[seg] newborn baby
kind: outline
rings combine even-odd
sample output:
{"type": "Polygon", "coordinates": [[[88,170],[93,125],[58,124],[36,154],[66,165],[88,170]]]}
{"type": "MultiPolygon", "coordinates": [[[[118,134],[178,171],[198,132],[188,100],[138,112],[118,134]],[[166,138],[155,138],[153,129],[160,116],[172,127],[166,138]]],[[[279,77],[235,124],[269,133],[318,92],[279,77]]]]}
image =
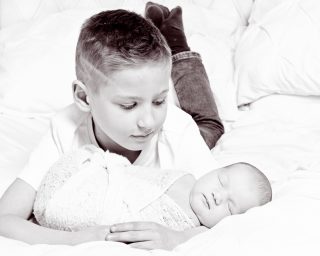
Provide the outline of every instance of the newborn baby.
{"type": "Polygon", "coordinates": [[[263,205],[271,200],[272,194],[270,183],[264,174],[254,167],[245,163],[238,163],[211,171],[197,180],[190,173],[173,170],[164,170],[132,165],[126,158],[100,149],[92,145],[87,145],[73,152],[64,155],[53,165],[45,176],[38,190],[34,206],[34,214],[39,224],[50,228],[73,231],[96,225],[111,225],[117,223],[132,221],[151,221],[156,222],[176,230],[182,230],[202,225],[211,228],[226,216],[243,213],[253,207],[263,205]]]}

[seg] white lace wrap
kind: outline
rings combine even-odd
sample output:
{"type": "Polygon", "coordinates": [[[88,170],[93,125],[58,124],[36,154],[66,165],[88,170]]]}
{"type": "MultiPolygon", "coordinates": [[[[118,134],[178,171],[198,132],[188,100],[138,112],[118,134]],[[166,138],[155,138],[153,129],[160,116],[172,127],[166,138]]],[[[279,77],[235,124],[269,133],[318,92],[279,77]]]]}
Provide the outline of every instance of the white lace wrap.
{"type": "Polygon", "coordinates": [[[129,221],[153,221],[177,230],[182,230],[196,226],[178,204],[164,193],[175,181],[187,173],[170,170],[151,169],[151,168],[132,165],[126,158],[109,152],[105,152],[92,145],[88,145],[61,157],[50,169],[44,178],[38,190],[34,206],[34,214],[38,222],[44,226],[56,229],[75,231],[92,225],[109,225],[129,221]]]}

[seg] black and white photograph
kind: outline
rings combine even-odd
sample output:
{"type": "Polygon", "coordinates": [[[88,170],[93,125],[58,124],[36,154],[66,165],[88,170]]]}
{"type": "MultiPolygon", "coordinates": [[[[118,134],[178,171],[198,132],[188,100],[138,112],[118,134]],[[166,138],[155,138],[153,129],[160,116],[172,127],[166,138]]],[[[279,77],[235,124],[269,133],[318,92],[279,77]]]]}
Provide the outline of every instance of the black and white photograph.
{"type": "Polygon", "coordinates": [[[0,254],[4,256],[232,256],[320,256],[320,0],[153,0],[0,0],[0,254]]]}

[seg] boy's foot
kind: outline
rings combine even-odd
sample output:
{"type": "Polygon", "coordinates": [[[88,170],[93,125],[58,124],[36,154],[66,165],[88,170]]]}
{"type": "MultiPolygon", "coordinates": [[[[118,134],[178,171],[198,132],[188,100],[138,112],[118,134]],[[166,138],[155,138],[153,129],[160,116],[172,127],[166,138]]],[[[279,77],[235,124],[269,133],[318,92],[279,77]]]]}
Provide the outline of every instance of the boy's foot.
{"type": "Polygon", "coordinates": [[[158,28],[161,32],[165,38],[172,52],[172,55],[185,51],[190,51],[184,31],[182,17],[182,10],[180,6],[175,7],[170,12],[167,7],[151,2],[147,2],[145,10],[145,16],[151,20],[158,28]]]}
{"type": "Polygon", "coordinates": [[[164,19],[166,19],[169,15],[170,12],[168,8],[162,5],[151,2],[147,2],[145,8],[145,17],[150,19],[158,28],[160,27],[164,19]]]}

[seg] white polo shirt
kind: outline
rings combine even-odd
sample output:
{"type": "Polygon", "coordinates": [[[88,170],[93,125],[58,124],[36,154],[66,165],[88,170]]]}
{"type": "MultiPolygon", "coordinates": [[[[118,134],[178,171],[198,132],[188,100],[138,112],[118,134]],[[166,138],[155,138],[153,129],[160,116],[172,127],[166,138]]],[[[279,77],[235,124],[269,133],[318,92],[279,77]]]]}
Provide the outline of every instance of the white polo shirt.
{"type": "MultiPolygon", "coordinates": [[[[190,115],[186,113],[176,106],[169,104],[166,119],[162,128],[157,135],[155,135],[133,164],[158,168],[183,170],[191,173],[197,178],[211,170],[217,168],[217,164],[202,137],[196,124],[190,115]]],[[[49,169],[52,164],[63,154],[87,144],[93,144],[99,147],[94,135],[92,123],[92,117],[90,113],[82,112],[74,103],[60,112],[52,119],[49,131],[43,138],[38,146],[32,153],[27,164],[18,177],[28,183],[36,190],[37,190],[43,177],[49,169]]]]}

